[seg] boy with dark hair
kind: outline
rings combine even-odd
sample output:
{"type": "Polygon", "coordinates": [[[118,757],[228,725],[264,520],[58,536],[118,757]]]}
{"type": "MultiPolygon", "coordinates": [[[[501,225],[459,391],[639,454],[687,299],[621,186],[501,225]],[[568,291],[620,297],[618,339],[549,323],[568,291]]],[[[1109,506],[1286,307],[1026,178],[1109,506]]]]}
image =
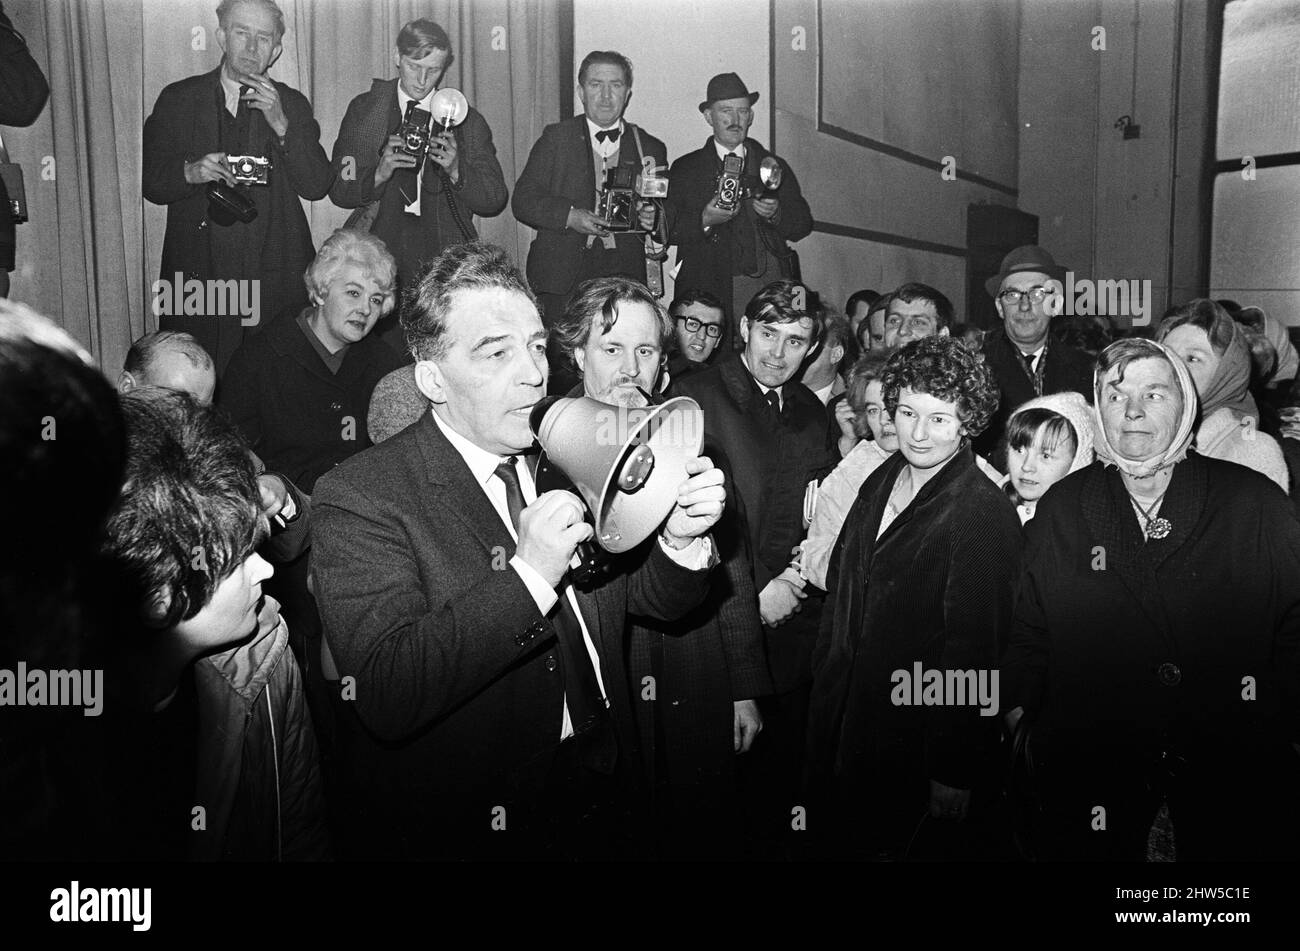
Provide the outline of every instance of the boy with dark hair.
{"type": "Polygon", "coordinates": [[[129,449],[123,494],[108,523],[105,551],[124,601],[135,611],[118,632],[117,668],[110,680],[112,754],[117,765],[110,799],[121,797],[112,811],[133,857],[264,860],[325,858],[327,853],[315,738],[304,702],[301,677],[275,602],[262,599],[261,586],[273,570],[254,550],[267,532],[253,466],[243,443],[225,418],[182,393],[149,388],[122,399],[129,449]]]}

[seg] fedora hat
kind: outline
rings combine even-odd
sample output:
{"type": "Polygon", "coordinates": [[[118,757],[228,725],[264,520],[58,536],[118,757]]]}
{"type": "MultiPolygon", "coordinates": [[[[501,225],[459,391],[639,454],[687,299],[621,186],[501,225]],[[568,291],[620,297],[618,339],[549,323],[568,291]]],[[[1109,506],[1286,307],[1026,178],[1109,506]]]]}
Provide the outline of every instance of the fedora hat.
{"type": "Polygon", "coordinates": [[[704,113],[712,102],[723,100],[747,97],[751,106],[759,99],[759,93],[749,91],[746,86],[736,73],[731,72],[715,75],[708,83],[705,100],[699,104],[699,112],[704,113]]]}
{"type": "Polygon", "coordinates": [[[1004,280],[1012,274],[1029,271],[1044,273],[1059,281],[1063,281],[1066,273],[1066,268],[1057,264],[1051,254],[1042,247],[1035,245],[1025,245],[1013,249],[1004,257],[998,274],[986,280],[985,287],[990,296],[996,297],[1004,280]]]}

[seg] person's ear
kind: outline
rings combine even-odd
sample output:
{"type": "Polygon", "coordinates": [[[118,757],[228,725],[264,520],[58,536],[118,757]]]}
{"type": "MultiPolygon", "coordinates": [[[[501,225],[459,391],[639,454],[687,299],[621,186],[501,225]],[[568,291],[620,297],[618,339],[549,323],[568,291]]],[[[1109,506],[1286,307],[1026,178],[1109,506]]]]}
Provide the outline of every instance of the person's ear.
{"type": "Polygon", "coordinates": [[[225,29],[219,25],[215,32],[217,44],[223,55],[227,52],[228,38],[225,29]]]}
{"type": "Polygon", "coordinates": [[[580,375],[585,373],[585,348],[576,348],[573,352],[573,359],[580,375]]]}
{"type": "Polygon", "coordinates": [[[132,374],[124,370],[119,375],[117,382],[117,389],[120,394],[124,395],[129,393],[139,387],[139,383],[134,378],[132,374]]]}
{"type": "Polygon", "coordinates": [[[393,51],[393,62],[394,68],[398,71],[399,77],[401,72],[401,55],[398,49],[394,46],[393,51]]]}
{"type": "Polygon", "coordinates": [[[740,338],[741,337],[743,343],[747,345],[749,338],[750,329],[749,326],[749,320],[743,317],[739,323],[740,338]]]}
{"type": "Polygon", "coordinates": [[[269,59],[266,69],[263,74],[269,73],[269,71],[279,58],[283,50],[282,42],[277,41],[269,59]]]}
{"type": "Polygon", "coordinates": [[[436,361],[430,360],[421,360],[415,363],[414,375],[417,388],[427,399],[436,404],[442,404],[447,402],[446,383],[442,369],[436,361]]]}
{"type": "Polygon", "coordinates": [[[159,588],[150,594],[146,599],[143,611],[145,621],[148,626],[158,628],[164,626],[171,603],[170,593],[164,588],[159,588]]]}
{"type": "Polygon", "coordinates": [[[845,353],[844,347],[842,344],[838,344],[831,349],[830,359],[832,364],[837,365],[842,361],[845,353]]]}

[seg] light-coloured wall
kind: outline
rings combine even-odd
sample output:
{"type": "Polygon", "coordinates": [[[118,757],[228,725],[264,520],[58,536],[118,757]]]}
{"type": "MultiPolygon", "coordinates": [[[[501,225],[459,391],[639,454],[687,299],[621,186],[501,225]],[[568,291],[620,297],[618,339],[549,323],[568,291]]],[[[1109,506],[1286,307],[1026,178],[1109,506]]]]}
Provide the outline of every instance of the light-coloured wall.
{"type": "Polygon", "coordinates": [[[887,289],[909,279],[930,282],[948,293],[961,313],[965,299],[965,206],[974,201],[990,201],[1014,206],[1015,197],[969,180],[944,181],[939,171],[818,131],[819,60],[823,35],[834,56],[819,73],[837,125],[848,122],[935,163],[952,154],[959,167],[1014,189],[1017,164],[1015,117],[1018,0],[740,0],[575,0],[575,65],[591,49],[617,48],[632,59],[637,73],[629,117],[666,141],[671,159],[701,146],[709,132],[696,110],[710,76],[733,69],[760,95],[751,135],[769,145],[794,168],[820,228],[797,244],[805,281],[837,308],[859,286],[887,289]],[[776,89],[770,89],[771,50],[775,52],[776,89]]]}
{"type": "Polygon", "coordinates": [[[1205,0],[1133,4],[1132,0],[1030,0],[1024,3],[1020,48],[1020,209],[1040,216],[1039,241],[1081,278],[1151,280],[1158,316],[1167,304],[1204,293],[1206,277],[1201,257],[1203,160],[1212,111],[1207,105],[1207,38],[1211,12],[1205,0]],[[1115,122],[1126,114],[1142,127],[1140,138],[1125,140],[1115,122]]]}

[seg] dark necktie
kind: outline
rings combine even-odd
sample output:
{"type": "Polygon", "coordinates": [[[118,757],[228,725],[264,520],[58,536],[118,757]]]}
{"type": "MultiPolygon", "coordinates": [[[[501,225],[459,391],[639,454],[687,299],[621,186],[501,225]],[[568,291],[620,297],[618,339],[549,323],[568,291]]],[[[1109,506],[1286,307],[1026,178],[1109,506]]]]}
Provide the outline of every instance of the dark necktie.
{"type": "MultiPolygon", "coordinates": [[[[578,619],[567,596],[566,585],[562,585],[552,623],[556,631],[567,704],[575,733],[581,734],[591,729],[604,718],[606,710],[578,619]]],[[[520,514],[525,506],[516,468],[517,457],[512,456],[496,468],[495,474],[505,486],[508,510],[512,524],[518,535],[520,514]]]]}
{"type": "Polygon", "coordinates": [[[1041,396],[1041,385],[1038,377],[1035,371],[1035,358],[1034,354],[1030,354],[1020,353],[1026,372],[1033,386],[1036,396],[1041,396]]]}
{"type": "Polygon", "coordinates": [[[619,139],[621,130],[618,126],[613,128],[604,130],[599,130],[595,133],[595,137],[598,142],[602,142],[606,141],[615,142],[619,139]]]}
{"type": "Polygon", "coordinates": [[[769,391],[763,396],[770,410],[772,418],[775,422],[781,422],[781,412],[780,399],[777,391],[774,389],[769,391]]]}

